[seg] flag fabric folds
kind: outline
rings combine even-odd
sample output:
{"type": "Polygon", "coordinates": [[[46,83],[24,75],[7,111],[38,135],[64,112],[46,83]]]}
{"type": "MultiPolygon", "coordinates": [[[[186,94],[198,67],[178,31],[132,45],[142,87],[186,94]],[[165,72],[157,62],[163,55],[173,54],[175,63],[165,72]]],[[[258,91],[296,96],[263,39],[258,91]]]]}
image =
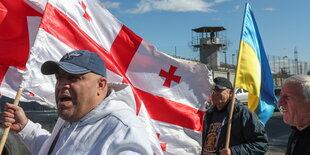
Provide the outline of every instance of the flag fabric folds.
{"type": "Polygon", "coordinates": [[[249,94],[248,99],[248,108],[257,115],[264,125],[272,115],[273,111],[274,111],[276,99],[274,95],[274,84],[269,64],[263,45],[256,22],[253,13],[249,4],[247,2],[245,10],[243,25],[241,34],[241,38],[236,73],[235,87],[244,89],[248,90],[249,94]]]}
{"type": "MultiPolygon", "coordinates": [[[[137,117],[144,121],[149,132],[151,141],[154,143],[154,152],[157,154],[199,154],[201,150],[201,142],[203,119],[205,108],[205,102],[209,97],[211,93],[211,88],[212,81],[211,74],[205,65],[201,64],[189,64],[158,51],[156,47],[139,37],[127,27],[121,23],[107,10],[103,6],[99,0],[49,0],[45,7],[43,16],[35,39],[27,60],[26,67],[22,77],[23,81],[21,85],[25,92],[28,100],[34,100],[44,105],[55,106],[54,97],[54,90],[55,80],[54,76],[43,76],[40,72],[40,68],[43,63],[48,60],[58,60],[66,53],[76,49],[85,49],[99,54],[106,63],[108,81],[126,83],[130,85],[136,103],[133,107],[136,111],[137,117]],[[160,145],[160,150],[155,148],[160,145]]],[[[35,0],[30,1],[35,4],[35,0]]],[[[1,84],[1,90],[4,90],[1,84]]]]}
{"type": "MultiPolygon", "coordinates": [[[[34,42],[38,29],[42,15],[42,11],[35,5],[28,5],[29,1],[27,0],[1,0],[0,5],[0,70],[0,74],[1,94],[7,96],[14,98],[22,80],[22,75],[24,72],[27,60],[29,55],[30,49],[34,42]]],[[[40,0],[36,4],[38,5],[42,3],[40,0]]]]}

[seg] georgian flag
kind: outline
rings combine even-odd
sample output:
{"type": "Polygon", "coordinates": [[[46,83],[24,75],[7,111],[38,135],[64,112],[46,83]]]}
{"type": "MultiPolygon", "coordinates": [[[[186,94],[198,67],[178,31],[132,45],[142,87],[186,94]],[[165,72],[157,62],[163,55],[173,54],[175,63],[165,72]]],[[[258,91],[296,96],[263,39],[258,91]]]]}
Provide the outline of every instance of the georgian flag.
{"type": "Polygon", "coordinates": [[[55,106],[53,91],[54,93],[55,78],[52,76],[43,76],[40,72],[40,68],[43,63],[48,60],[53,60],[57,61],[66,53],[76,49],[85,49],[99,54],[105,62],[107,67],[107,77],[109,82],[120,82],[130,84],[136,103],[134,106],[138,117],[144,121],[149,132],[150,138],[154,144],[153,150],[157,154],[199,154],[201,150],[201,142],[203,117],[205,108],[205,102],[211,94],[211,83],[212,79],[206,66],[201,64],[189,64],[160,52],[151,44],[135,34],[128,28],[120,22],[104,8],[100,2],[96,0],[49,0],[45,8],[43,17],[26,65],[26,70],[22,77],[23,81],[21,85],[26,93],[23,96],[36,101],[44,105],[55,106]],[[156,148],[160,146],[160,150],[156,148]]]}

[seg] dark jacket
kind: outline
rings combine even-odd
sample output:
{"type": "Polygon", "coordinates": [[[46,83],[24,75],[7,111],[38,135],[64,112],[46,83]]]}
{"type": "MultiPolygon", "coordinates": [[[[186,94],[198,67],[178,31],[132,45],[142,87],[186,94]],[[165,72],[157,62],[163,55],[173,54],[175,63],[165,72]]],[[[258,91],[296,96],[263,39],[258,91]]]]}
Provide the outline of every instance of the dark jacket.
{"type": "MultiPolygon", "coordinates": [[[[236,103],[234,107],[234,111],[232,121],[231,131],[230,144],[230,148],[233,155],[244,155],[251,154],[249,155],[259,154],[263,154],[267,152],[268,148],[268,139],[263,125],[258,119],[247,107],[240,103],[236,103]]],[[[231,102],[226,106],[226,111],[227,115],[224,119],[224,121],[219,137],[217,150],[217,154],[219,154],[219,150],[223,149],[225,146],[226,135],[227,129],[227,122],[229,118],[229,105],[231,102]]],[[[206,112],[205,116],[203,134],[203,144],[206,139],[206,134],[208,130],[208,126],[212,119],[212,115],[216,110],[214,105],[206,112]]]]}
{"type": "Polygon", "coordinates": [[[286,153],[286,155],[310,155],[310,126],[301,131],[298,130],[294,127],[292,127],[292,132],[289,138],[286,153]]]}

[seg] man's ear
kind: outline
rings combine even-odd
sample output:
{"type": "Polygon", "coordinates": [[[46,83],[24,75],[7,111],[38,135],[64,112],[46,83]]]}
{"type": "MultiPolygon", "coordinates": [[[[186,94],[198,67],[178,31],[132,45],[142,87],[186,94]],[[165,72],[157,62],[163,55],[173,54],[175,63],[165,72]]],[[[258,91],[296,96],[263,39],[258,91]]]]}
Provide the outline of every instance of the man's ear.
{"type": "Polygon", "coordinates": [[[228,90],[230,91],[230,93],[229,91],[230,97],[232,97],[234,92],[233,93],[233,89],[228,90]]]}
{"type": "Polygon", "coordinates": [[[107,85],[107,81],[105,77],[100,77],[98,82],[98,86],[99,90],[103,90],[106,89],[107,85]]]}

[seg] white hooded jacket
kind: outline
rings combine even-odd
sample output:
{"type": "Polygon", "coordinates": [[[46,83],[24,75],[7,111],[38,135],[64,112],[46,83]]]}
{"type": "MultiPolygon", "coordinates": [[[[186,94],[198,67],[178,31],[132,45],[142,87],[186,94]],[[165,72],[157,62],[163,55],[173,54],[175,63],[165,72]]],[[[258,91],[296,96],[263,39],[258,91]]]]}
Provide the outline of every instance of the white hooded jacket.
{"type": "Polygon", "coordinates": [[[28,123],[23,130],[18,133],[29,148],[33,154],[46,155],[50,147],[52,142],[59,131],[60,131],[60,135],[54,148],[52,154],[63,155],[67,154],[82,155],[124,155],[128,154],[133,155],[138,154],[145,155],[149,155],[153,154],[150,142],[144,125],[135,114],[135,104],[133,96],[128,85],[112,83],[113,84],[109,84],[109,95],[94,109],[78,121],[73,123],[67,122],[59,118],[55,126],[51,135],[46,130],[42,129],[40,124],[34,123],[28,120],[28,123]]]}

